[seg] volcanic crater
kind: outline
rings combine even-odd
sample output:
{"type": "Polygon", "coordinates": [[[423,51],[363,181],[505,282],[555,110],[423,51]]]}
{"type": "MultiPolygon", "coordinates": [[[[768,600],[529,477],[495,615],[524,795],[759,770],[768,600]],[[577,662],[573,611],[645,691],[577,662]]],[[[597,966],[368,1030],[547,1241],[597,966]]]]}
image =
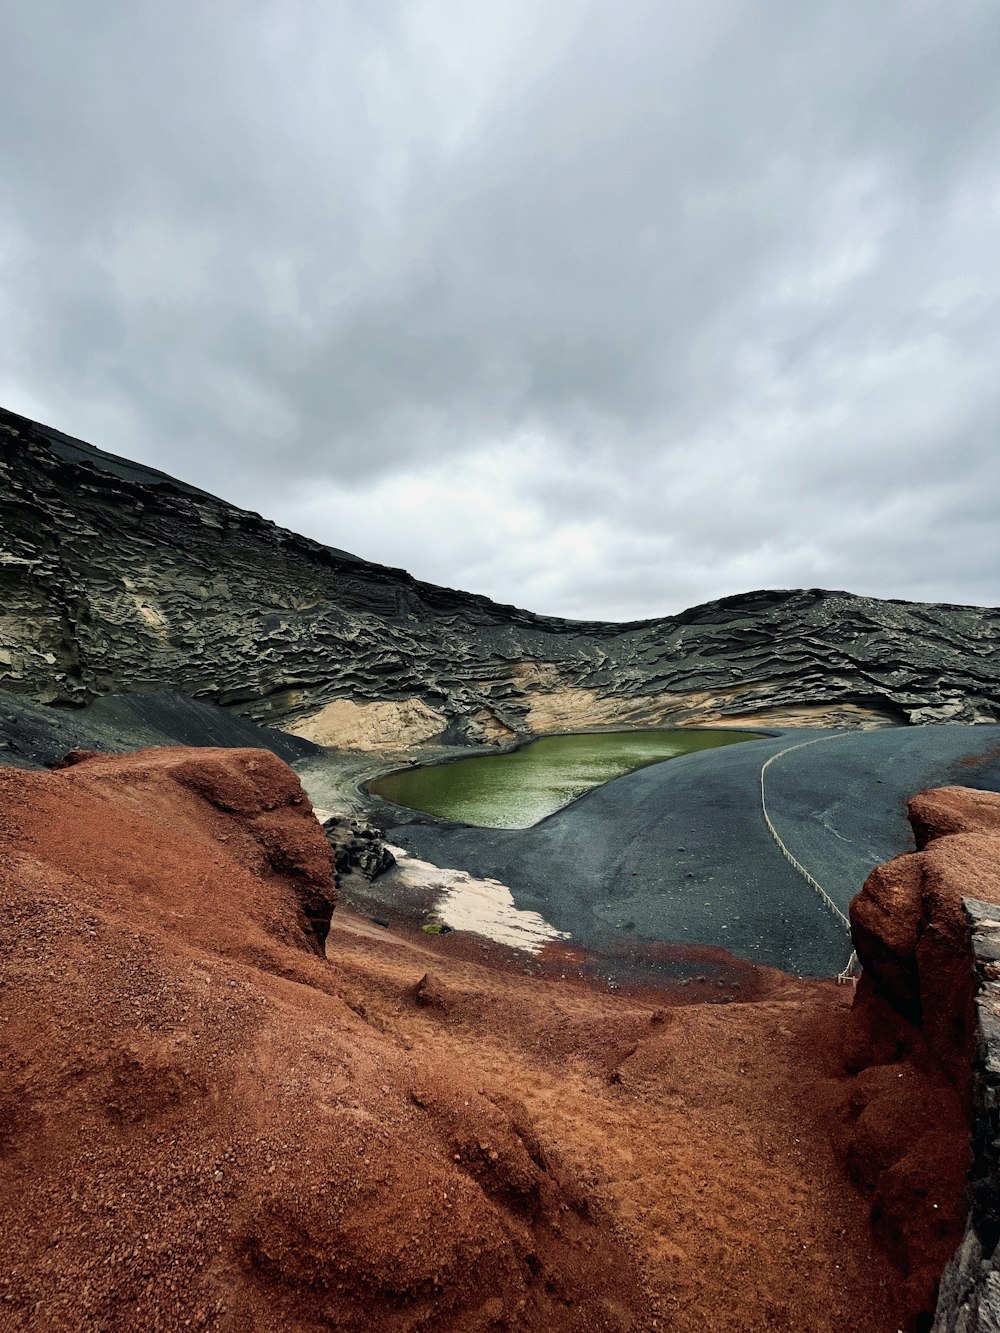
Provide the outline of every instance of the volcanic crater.
{"type": "Polygon", "coordinates": [[[931,1327],[940,1278],[985,1197],[977,1128],[981,1021],[965,899],[999,905],[1000,611],[892,602],[815,589],[748,593],[644,623],[559,621],[423,582],[298,536],[194,488],[8,412],[0,412],[0,1052],[0,1327],[14,1329],[675,1330],[917,1330],[931,1327]],[[644,768],[596,789],[530,829],[485,830],[408,813],[366,795],[365,779],[395,767],[518,745],[546,733],[669,726],[747,727],[757,739],[644,768]],[[458,896],[490,881],[550,929],[529,946],[441,916],[442,873],[458,896]],[[854,947],[861,967],[857,984],[832,979],[854,947]],[[429,868],[419,890],[406,859],[429,868]]]}

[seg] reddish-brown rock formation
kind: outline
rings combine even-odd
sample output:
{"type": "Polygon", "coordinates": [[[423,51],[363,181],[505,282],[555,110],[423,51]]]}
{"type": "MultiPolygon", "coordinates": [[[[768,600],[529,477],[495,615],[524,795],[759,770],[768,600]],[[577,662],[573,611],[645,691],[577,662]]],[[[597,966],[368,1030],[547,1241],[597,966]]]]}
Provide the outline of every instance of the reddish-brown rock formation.
{"type": "Polygon", "coordinates": [[[54,774],[0,773],[0,1329],[12,1329],[441,1330],[895,1330],[901,1315],[890,1267],[869,1244],[863,1204],[836,1167],[829,1145],[836,1058],[846,1013],[844,992],[832,985],[763,977],[757,1002],[670,1007],[490,965],[469,937],[402,937],[335,916],[331,963],[315,954],[333,901],[328,847],[292,772],[266,753],[168,750],[115,759],[86,757],[54,774]]]}
{"type": "Polygon", "coordinates": [[[911,1307],[929,1312],[940,1273],[961,1238],[967,1210],[965,1183],[969,1160],[970,1085],[975,1041],[974,968],[963,896],[1000,904],[1000,794],[948,787],[920,794],[908,804],[918,850],[876,868],[851,905],[854,939],[864,969],[845,1037],[846,1066],[857,1074],[845,1096],[835,1144],[852,1177],[871,1199],[873,1230],[906,1277],[911,1307]]]}

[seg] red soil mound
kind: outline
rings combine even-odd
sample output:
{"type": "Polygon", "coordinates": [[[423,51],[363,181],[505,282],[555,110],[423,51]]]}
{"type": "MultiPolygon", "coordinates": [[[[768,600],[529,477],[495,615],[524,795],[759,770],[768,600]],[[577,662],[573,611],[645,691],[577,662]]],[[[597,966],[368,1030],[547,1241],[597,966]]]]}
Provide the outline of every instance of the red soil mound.
{"type": "Polygon", "coordinates": [[[975,1033],[973,965],[962,896],[1000,903],[1000,794],[946,787],[921,794],[908,804],[918,850],[876,868],[852,903],[851,918],[858,953],[864,967],[844,1044],[848,1068],[859,1073],[846,1092],[835,1142],[848,1171],[871,1200],[874,1231],[907,1278],[908,1301],[912,1308],[930,1310],[940,1272],[961,1239],[967,1208],[964,1190],[969,1161],[970,1083],[975,1033]]]}
{"type": "Polygon", "coordinates": [[[87,758],[51,775],[0,770],[0,1248],[0,1328],[458,1330],[895,1330],[901,1317],[891,1270],[872,1248],[861,1201],[836,1167],[828,1143],[847,997],[833,985],[772,980],[769,998],[752,1004],[661,1006],[470,961],[469,939],[407,940],[335,915],[328,962],[315,953],[333,902],[328,848],[292,772],[261,752],[168,750],[117,759],[87,758]]]}

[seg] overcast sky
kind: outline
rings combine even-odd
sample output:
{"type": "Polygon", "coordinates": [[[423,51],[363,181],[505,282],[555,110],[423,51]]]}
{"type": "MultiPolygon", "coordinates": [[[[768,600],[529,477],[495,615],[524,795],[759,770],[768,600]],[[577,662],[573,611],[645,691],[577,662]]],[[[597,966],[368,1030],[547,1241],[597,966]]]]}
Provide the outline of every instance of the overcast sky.
{"type": "Polygon", "coordinates": [[[154,465],[311,536],[428,578],[545,612],[616,619],[667,613],[710,598],[760,587],[822,586],[921,599],[1000,604],[1000,17],[997,0],[650,0],[4,0],[0,23],[0,403],[113,451],[154,465]]]}

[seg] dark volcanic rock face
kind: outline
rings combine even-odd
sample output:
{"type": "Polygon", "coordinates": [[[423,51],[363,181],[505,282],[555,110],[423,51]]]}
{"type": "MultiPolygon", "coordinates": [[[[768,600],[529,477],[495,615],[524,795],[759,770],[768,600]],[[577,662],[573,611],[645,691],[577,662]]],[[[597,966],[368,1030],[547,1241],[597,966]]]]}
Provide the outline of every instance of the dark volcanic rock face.
{"type": "Polygon", "coordinates": [[[305,718],[334,700],[415,702],[451,737],[481,739],[576,725],[708,720],[824,709],[829,720],[870,715],[892,720],[996,720],[1000,715],[1000,612],[988,609],[889,602],[826,591],[758,592],[711,603],[672,617],[628,624],[568,623],[434,586],[308,540],[159,473],[124,461],[15,415],[0,410],[0,686],[43,703],[82,703],[104,694],[172,690],[233,707],[261,721],[305,718]]]}

